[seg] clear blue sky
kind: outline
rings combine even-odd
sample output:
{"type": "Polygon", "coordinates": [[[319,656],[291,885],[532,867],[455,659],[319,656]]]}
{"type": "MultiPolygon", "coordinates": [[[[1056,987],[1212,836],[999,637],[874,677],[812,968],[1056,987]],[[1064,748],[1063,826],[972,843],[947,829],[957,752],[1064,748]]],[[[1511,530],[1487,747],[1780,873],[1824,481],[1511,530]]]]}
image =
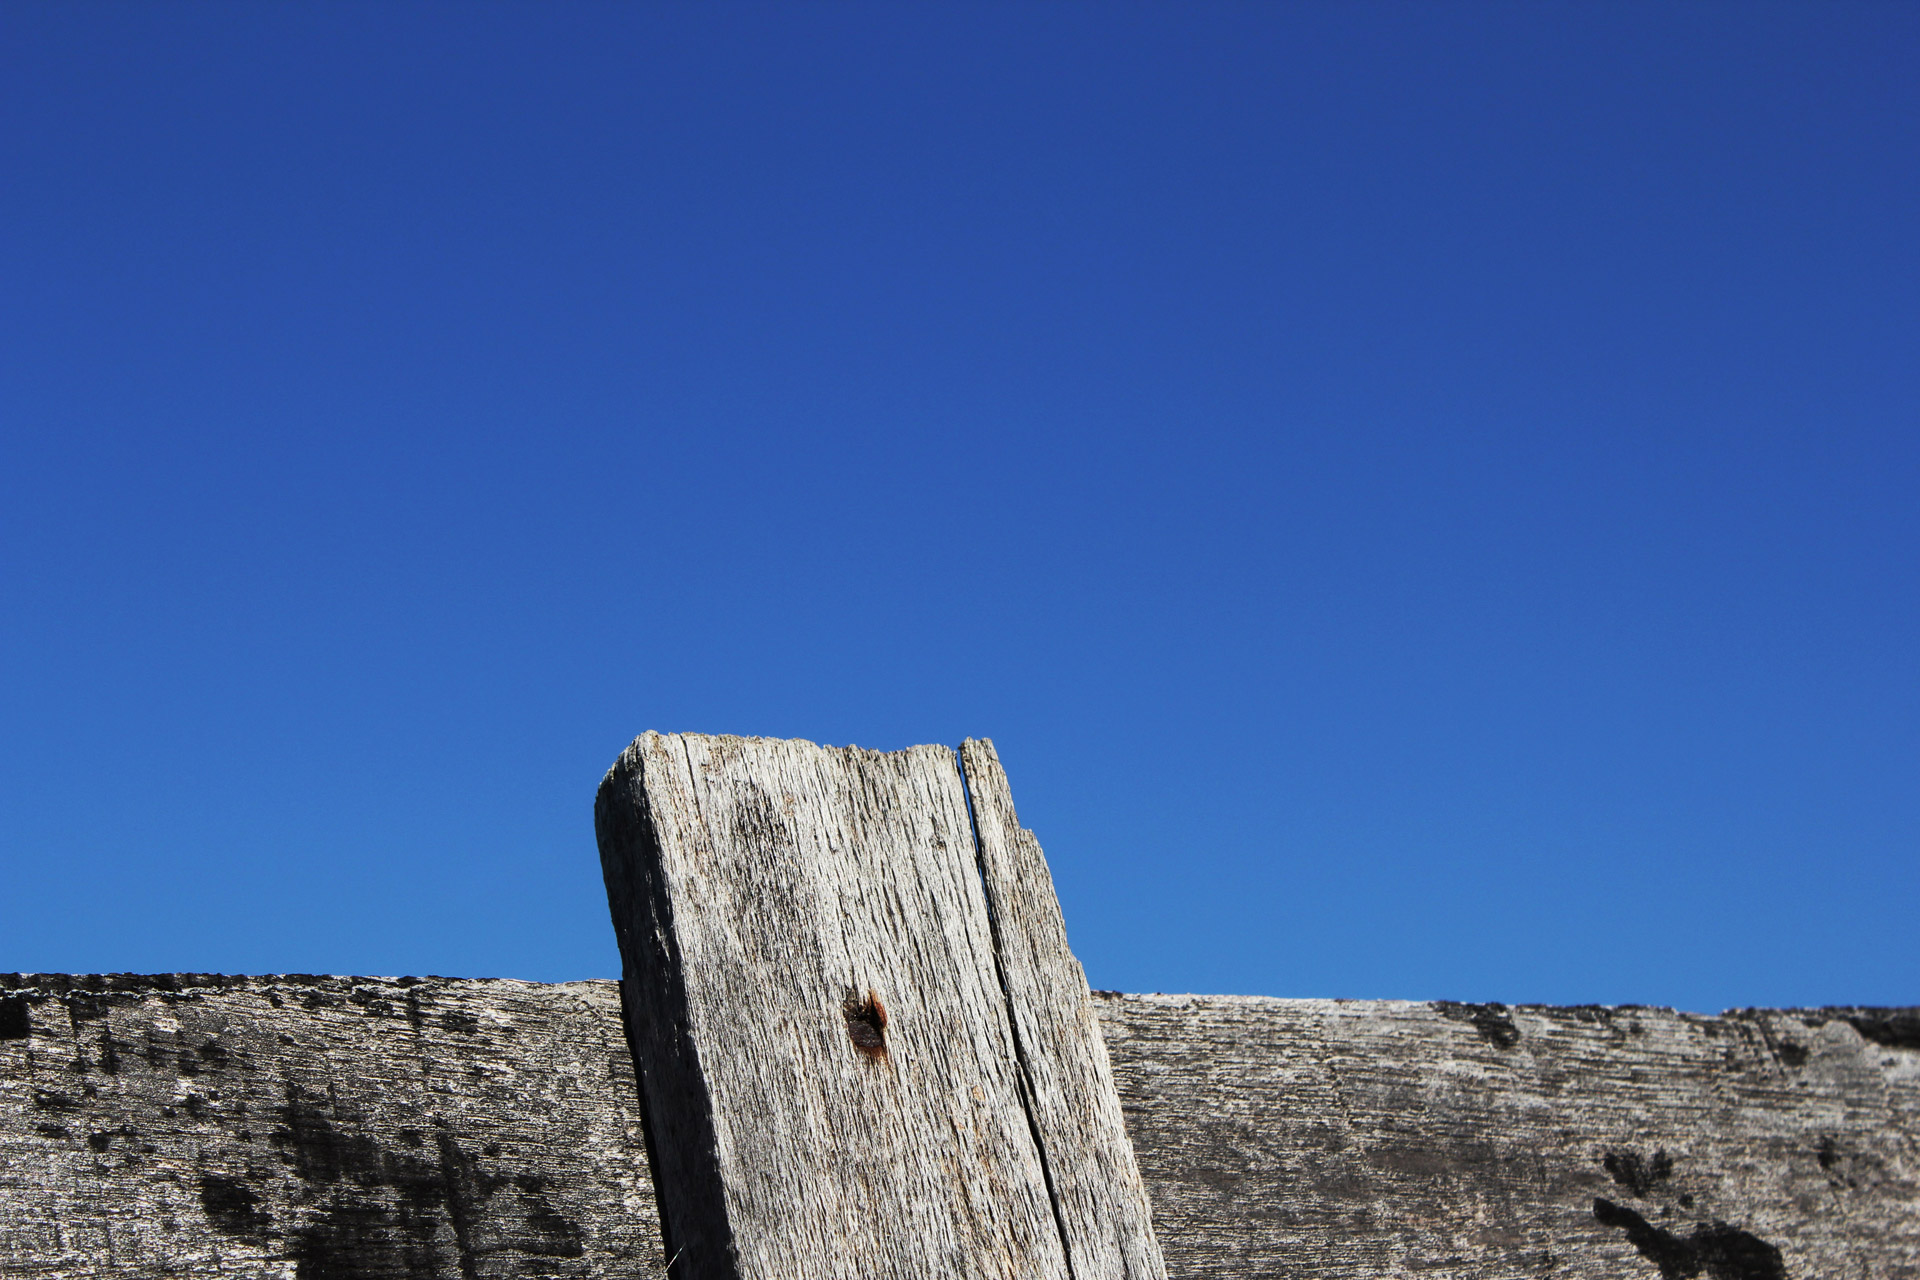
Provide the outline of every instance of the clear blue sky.
{"type": "Polygon", "coordinates": [[[618,970],[592,838],[591,796],[622,744],[644,728],[793,736],[882,748],[992,735],[1053,865],[1073,941],[1096,987],[1330,996],[1727,1005],[1920,1000],[1920,9],[1912,5],[13,5],[0,22],[0,969],[607,976],[618,970]]]}

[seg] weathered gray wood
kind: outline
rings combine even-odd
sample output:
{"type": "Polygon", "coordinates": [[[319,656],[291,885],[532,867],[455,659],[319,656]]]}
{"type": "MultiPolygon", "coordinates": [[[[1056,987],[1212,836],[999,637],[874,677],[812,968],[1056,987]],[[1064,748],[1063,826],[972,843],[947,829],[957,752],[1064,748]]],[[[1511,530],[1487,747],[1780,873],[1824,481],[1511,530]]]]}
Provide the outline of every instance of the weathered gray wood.
{"type": "MultiPolygon", "coordinates": [[[[1016,870],[1002,855],[984,887],[962,778],[951,750],[927,747],[890,755],[793,742],[643,735],[608,777],[598,812],[611,901],[627,967],[629,1020],[666,1208],[667,1246],[686,1275],[779,1277],[830,1273],[856,1259],[863,1274],[1151,1277],[1163,1274],[1088,1000],[1036,853],[1042,893],[1020,890],[989,906],[989,886],[1016,870]],[[1103,1196],[1092,1179],[1111,1170],[1120,1180],[1103,1196]],[[1056,1007],[1019,1010],[1027,997],[1056,999],[1056,1007]]],[[[1001,775],[992,820],[1012,822],[1001,775]]],[[[1008,833],[994,825],[994,848],[1008,848],[1008,833]]]]}
{"type": "Polygon", "coordinates": [[[650,1180],[613,984],[287,977],[0,975],[0,1276],[41,1280],[203,1278],[226,1280],[591,1280],[662,1275],[650,1180]]]}
{"type": "Polygon", "coordinates": [[[1153,1230],[1150,1206],[1128,1136],[1085,975],[1068,948],[1063,919],[1044,857],[1033,833],[1019,826],[1007,777],[990,740],[968,739],[959,752],[972,806],[981,871],[989,900],[1001,978],[1008,993],[1031,1117],[1046,1159],[1049,1184],[1075,1276],[1159,1280],[1167,1273],[1153,1230]]]}
{"type": "Polygon", "coordinates": [[[1385,1276],[1578,1280],[1890,1280],[1920,1276],[1920,1011],[1752,1011],[1708,1017],[1647,1008],[1565,1008],[1109,994],[1097,998],[1120,1090],[1172,1275],[1358,1280],[1385,1276]]]}
{"type": "MultiPolygon", "coordinates": [[[[1172,1280],[1230,1277],[1621,1280],[1909,1279],[1920,1275],[1920,1009],[1757,1011],[1706,1017],[1656,1009],[1576,1009],[1098,994],[1094,997],[1172,1280]]],[[[0,1275],[39,1280],[201,1278],[209,1280],[541,1280],[654,1275],[661,1255],[615,984],[316,978],[0,976],[0,1275]]]]}
{"type": "MultiPolygon", "coordinates": [[[[997,856],[997,882],[1010,896],[990,909],[960,768],[951,748],[925,746],[891,754],[763,739],[647,734],[634,741],[604,782],[595,814],[624,962],[630,1037],[652,1135],[667,1247],[677,1276],[774,1280],[830,1275],[1083,1280],[1161,1275],[1145,1204],[1124,1152],[1126,1137],[1077,970],[1071,972],[1051,888],[1012,890],[1013,860],[997,856]],[[1019,1010],[1026,999],[1071,1000],[1065,1007],[1019,1010]],[[1124,1179],[1108,1194],[1090,1180],[1109,1172],[1124,1179]],[[995,931],[1015,962],[1003,972],[995,931]],[[1072,1199],[1056,1203],[1055,1169],[1072,1199]]],[[[994,847],[1007,847],[1004,777],[996,779],[994,847]]]]}

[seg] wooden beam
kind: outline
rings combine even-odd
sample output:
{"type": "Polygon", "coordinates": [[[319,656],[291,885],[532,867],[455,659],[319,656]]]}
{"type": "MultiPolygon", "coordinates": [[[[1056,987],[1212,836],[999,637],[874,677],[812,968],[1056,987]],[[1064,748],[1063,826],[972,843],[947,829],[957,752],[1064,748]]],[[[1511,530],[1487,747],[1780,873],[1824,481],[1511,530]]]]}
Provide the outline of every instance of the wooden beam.
{"type": "MultiPolygon", "coordinates": [[[[1714,1017],[1651,1009],[1094,994],[1170,1274],[1176,1280],[1489,1280],[1780,1280],[1914,1280],[1920,1261],[1920,1009],[1747,1010],[1714,1017]]],[[[284,976],[0,974],[0,1275],[10,1280],[255,1280],[262,1276],[523,1280],[659,1277],[664,1261],[616,984],[284,976]]]]}
{"type": "Polygon", "coordinates": [[[1152,1229],[1149,1201],[1126,1130],[1105,1044],[1084,973],[1068,948],[1064,923],[1044,856],[1033,832],[1019,827],[1006,774],[989,739],[968,739],[959,752],[972,806],[981,871],[992,912],[995,945],[1024,1071],[1030,1115],[1047,1160],[1051,1193],[1076,1277],[1164,1277],[1164,1263],[1152,1229]]]}
{"type": "Polygon", "coordinates": [[[968,774],[978,785],[979,838],[959,760],[944,746],[883,753],[789,741],[649,733],[635,740],[602,783],[595,819],[623,966],[624,1005],[673,1275],[691,1280],[808,1280],[823,1276],[1032,1280],[1160,1280],[1164,1272],[1084,979],[1071,958],[1038,845],[1019,829],[990,743],[968,744],[968,774]]]}

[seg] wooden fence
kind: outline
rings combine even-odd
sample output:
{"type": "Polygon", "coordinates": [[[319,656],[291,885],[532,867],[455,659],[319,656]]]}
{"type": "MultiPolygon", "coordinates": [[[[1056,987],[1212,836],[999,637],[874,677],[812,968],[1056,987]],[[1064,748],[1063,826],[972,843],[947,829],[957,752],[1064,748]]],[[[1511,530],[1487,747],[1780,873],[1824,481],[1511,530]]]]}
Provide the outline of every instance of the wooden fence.
{"type": "MultiPolygon", "coordinates": [[[[1920,1010],[1751,1011],[1711,1017],[1654,1009],[1578,1009],[1103,994],[1094,1000],[1170,1278],[1576,1280],[1911,1278],[1920,1272],[1920,1010]]],[[[657,1275],[664,1257],[616,983],[278,977],[0,975],[0,1276],[337,1280],[600,1280],[657,1275]]]]}
{"type": "Polygon", "coordinates": [[[1920,1277],[1920,1010],[1742,1011],[1711,1018],[1668,1011],[1091,993],[1071,956],[1038,843],[1020,827],[990,743],[887,754],[763,740],[643,735],[608,774],[595,812],[625,979],[556,985],[407,978],[0,975],[0,1275],[398,1280],[662,1275],[698,1280],[972,1276],[1105,1280],[1201,1277],[1708,1277],[1920,1277]]]}

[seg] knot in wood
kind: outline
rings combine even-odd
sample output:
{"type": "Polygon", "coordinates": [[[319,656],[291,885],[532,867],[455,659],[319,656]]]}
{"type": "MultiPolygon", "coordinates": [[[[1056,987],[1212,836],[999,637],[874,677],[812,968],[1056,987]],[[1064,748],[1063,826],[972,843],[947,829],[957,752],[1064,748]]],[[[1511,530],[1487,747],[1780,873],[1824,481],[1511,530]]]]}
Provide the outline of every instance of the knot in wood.
{"type": "Polygon", "coordinates": [[[850,1040],[858,1050],[876,1059],[886,1056],[885,1032],[887,1019],[885,1007],[875,991],[868,989],[863,996],[858,993],[850,994],[842,1004],[850,1040]]]}

